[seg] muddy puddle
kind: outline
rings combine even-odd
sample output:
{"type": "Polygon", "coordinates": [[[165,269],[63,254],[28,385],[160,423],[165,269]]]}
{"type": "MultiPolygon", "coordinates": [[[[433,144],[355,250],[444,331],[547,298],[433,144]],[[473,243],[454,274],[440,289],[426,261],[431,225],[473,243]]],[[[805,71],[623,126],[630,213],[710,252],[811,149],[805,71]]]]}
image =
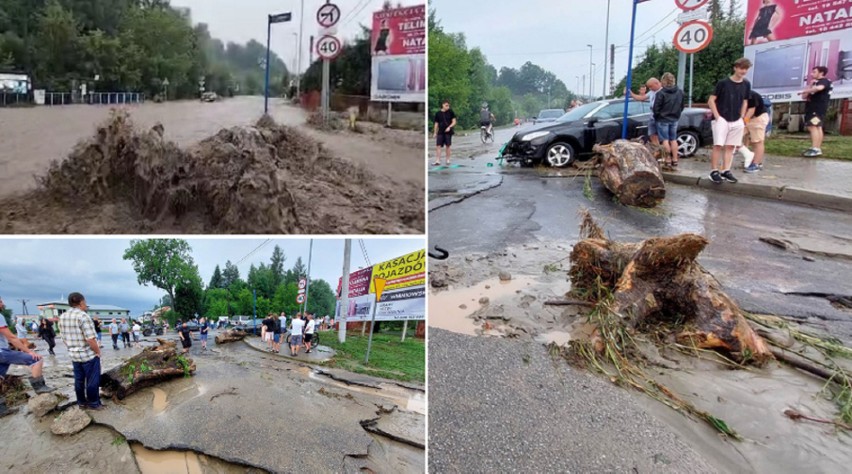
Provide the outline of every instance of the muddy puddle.
{"type": "Polygon", "coordinates": [[[158,414],[164,411],[168,405],[168,401],[167,400],[168,396],[166,392],[159,388],[152,388],[153,395],[153,399],[152,406],[154,414],[158,414]]]}
{"type": "Polygon", "coordinates": [[[335,380],[327,376],[310,371],[307,376],[312,380],[328,386],[339,388],[348,392],[352,392],[361,393],[387,400],[389,402],[395,405],[400,409],[424,415],[426,414],[426,396],[423,392],[406,388],[392,383],[378,383],[377,388],[358,385],[347,384],[343,382],[335,380]]]}
{"type": "Polygon", "coordinates": [[[265,471],[237,465],[212,457],[190,451],[177,451],[173,450],[159,451],[151,450],[138,443],[129,443],[140,471],[143,474],[229,474],[260,473],[265,471]]]}

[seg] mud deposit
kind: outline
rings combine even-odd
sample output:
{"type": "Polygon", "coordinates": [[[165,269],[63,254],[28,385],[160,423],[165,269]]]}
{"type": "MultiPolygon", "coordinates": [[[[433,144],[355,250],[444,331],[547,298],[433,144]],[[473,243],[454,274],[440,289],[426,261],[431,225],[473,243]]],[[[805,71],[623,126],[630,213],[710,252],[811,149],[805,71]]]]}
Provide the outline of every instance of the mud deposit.
{"type": "MultiPolygon", "coordinates": [[[[659,381],[696,406],[722,419],[743,437],[743,442],[724,439],[705,424],[683,415],[637,392],[616,387],[611,389],[627,392],[650,413],[669,424],[678,435],[722,472],[846,472],[852,455],[852,435],[824,424],[792,420],[783,414],[789,407],[809,416],[825,419],[837,419],[837,407],[821,393],[825,381],[772,361],[767,367],[732,370],[706,354],[687,354],[664,346],[658,350],[649,349],[649,371],[659,381]]],[[[563,346],[573,339],[590,338],[592,329],[586,322],[587,307],[544,305],[545,301],[560,299],[569,288],[566,276],[569,247],[558,244],[540,243],[488,254],[474,254],[431,265],[430,325],[459,333],[501,337],[563,346]],[[507,270],[512,271],[513,281],[501,284],[496,275],[507,270]]]]}
{"type": "Polygon", "coordinates": [[[186,150],[164,139],[162,125],[145,131],[135,128],[127,112],[119,111],[97,129],[93,137],[78,144],[65,160],[53,163],[47,173],[37,178],[37,189],[26,194],[0,201],[0,233],[210,233],[403,234],[422,233],[425,226],[423,187],[415,182],[389,182],[360,166],[332,156],[320,143],[296,129],[262,119],[257,125],[226,128],[186,150]]]}

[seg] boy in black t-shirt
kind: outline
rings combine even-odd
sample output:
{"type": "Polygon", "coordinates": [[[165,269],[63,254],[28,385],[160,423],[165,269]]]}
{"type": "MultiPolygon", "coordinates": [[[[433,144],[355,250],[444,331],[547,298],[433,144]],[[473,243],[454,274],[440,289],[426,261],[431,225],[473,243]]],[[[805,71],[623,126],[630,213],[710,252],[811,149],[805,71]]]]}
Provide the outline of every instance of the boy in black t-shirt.
{"type": "Polygon", "coordinates": [[[818,66],[813,69],[811,74],[813,79],[810,87],[799,93],[807,102],[805,109],[805,121],[811,137],[812,143],[812,147],[804,152],[802,156],[809,157],[817,157],[822,155],[821,146],[824,138],[823,125],[824,119],[829,105],[830,95],[832,88],[831,81],[826,78],[828,70],[826,66],[818,66]]]}
{"type": "Polygon", "coordinates": [[[731,172],[734,148],[742,144],[744,128],[743,118],[747,110],[747,103],[751,90],[751,84],[744,78],[751,66],[751,61],[745,58],[740,58],[734,64],[734,73],[730,77],[718,82],[713,93],[708,100],[708,104],[714,116],[712,127],[713,131],[713,149],[711,157],[712,168],[710,178],[715,184],[720,184],[725,180],[732,183],[738,182],[731,172]],[[724,150],[724,157],[720,173],[719,162],[724,150]]]}
{"type": "Polygon", "coordinates": [[[441,157],[441,148],[446,146],[446,156],[445,161],[447,166],[450,166],[453,129],[456,125],[457,121],[454,113],[450,108],[450,102],[445,100],[442,104],[441,110],[436,113],[434,119],[434,135],[436,138],[436,160],[434,164],[436,166],[440,165],[441,157]]]}

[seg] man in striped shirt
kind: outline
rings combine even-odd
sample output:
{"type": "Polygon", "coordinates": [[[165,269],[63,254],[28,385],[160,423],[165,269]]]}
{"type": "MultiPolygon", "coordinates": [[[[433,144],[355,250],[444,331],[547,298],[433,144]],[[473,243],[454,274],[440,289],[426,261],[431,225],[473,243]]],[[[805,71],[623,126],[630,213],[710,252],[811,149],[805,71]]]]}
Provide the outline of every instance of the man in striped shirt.
{"type": "Polygon", "coordinates": [[[87,408],[97,410],[102,407],[99,392],[101,370],[100,357],[100,347],[97,341],[93,321],[85,311],[88,309],[84,296],[76,292],[69,295],[68,302],[71,309],[60,316],[59,325],[61,334],[66,345],[73,365],[77,403],[82,408],[87,408]]]}

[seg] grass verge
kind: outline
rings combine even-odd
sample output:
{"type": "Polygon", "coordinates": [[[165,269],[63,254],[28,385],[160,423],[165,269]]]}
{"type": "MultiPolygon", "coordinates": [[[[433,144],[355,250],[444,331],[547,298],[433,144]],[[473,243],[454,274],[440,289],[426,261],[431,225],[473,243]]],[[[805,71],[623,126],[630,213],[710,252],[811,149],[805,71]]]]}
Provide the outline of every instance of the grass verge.
{"type": "MultiPolygon", "coordinates": [[[[811,146],[810,138],[808,134],[802,133],[796,134],[774,134],[765,141],[765,154],[770,155],[800,157],[803,151],[811,146]]],[[[852,137],[835,135],[827,135],[822,146],[823,158],[852,161],[852,137]]]]}
{"type": "Polygon", "coordinates": [[[368,334],[362,337],[359,332],[347,331],[345,344],[339,343],[337,331],[323,331],[321,335],[321,345],[330,347],[336,351],[335,357],[323,366],[337,368],[356,373],[409,382],[425,383],[425,341],[408,336],[405,341],[400,343],[400,335],[378,333],[374,334],[370,355],[369,365],[364,364],[368,341],[368,334]]]}

